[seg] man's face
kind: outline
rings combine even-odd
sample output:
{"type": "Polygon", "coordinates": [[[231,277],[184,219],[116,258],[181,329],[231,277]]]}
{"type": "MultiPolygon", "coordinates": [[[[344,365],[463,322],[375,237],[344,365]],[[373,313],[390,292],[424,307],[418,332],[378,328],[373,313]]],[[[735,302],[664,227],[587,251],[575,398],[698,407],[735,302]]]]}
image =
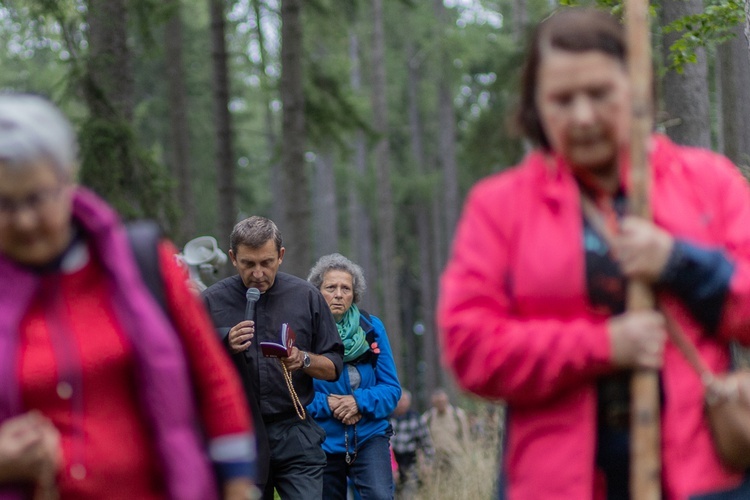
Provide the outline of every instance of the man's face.
{"type": "Polygon", "coordinates": [[[282,263],[285,250],[283,246],[277,251],[274,240],[270,239],[259,248],[253,248],[247,245],[242,244],[238,245],[236,255],[230,248],[229,253],[233,265],[237,270],[245,286],[249,288],[256,288],[262,293],[266,292],[273,284],[280,265],[282,263]]]}
{"type": "Polygon", "coordinates": [[[448,405],[448,399],[447,394],[441,393],[437,393],[432,398],[432,404],[435,409],[440,413],[444,413],[447,409],[448,405]]]}

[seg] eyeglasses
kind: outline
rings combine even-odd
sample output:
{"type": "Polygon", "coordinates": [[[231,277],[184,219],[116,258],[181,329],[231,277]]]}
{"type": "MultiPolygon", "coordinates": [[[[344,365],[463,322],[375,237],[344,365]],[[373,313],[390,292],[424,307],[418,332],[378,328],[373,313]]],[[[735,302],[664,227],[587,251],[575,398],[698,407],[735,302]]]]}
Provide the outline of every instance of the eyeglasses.
{"type": "Polygon", "coordinates": [[[0,219],[5,220],[9,220],[13,215],[26,209],[28,209],[36,213],[42,212],[50,208],[53,202],[57,201],[60,195],[63,191],[66,185],[62,184],[53,187],[39,190],[19,199],[15,199],[11,197],[0,196],[0,219]]]}

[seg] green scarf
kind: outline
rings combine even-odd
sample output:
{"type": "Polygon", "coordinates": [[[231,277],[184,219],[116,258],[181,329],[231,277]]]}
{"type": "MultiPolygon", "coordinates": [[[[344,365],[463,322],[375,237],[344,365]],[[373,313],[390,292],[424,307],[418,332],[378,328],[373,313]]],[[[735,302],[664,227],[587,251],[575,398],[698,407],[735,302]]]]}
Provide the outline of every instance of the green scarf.
{"type": "Polygon", "coordinates": [[[368,350],[369,346],[366,340],[364,331],[360,326],[360,313],[358,307],[353,303],[343,317],[337,323],[338,332],[343,342],[345,350],[343,361],[348,362],[356,359],[368,350]]]}

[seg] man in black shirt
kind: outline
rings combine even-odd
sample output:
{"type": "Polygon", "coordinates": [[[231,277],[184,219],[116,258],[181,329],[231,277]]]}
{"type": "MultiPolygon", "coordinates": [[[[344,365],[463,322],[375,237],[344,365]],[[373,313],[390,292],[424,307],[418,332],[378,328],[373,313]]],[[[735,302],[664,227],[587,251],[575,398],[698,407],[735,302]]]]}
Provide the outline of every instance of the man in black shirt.
{"type": "Polygon", "coordinates": [[[259,486],[264,492],[264,498],[272,499],[275,487],[283,499],[322,498],[322,475],[326,459],[320,446],[326,434],[312,419],[305,416],[304,407],[312,401],[314,393],[312,379],[336,380],[343,369],[343,345],[330,310],[320,292],[306,281],[278,271],[285,253],[279,230],[273,222],[263,217],[253,216],[238,223],[231,234],[229,256],[238,273],[211,286],[203,294],[213,321],[242,376],[249,403],[253,412],[259,444],[259,486]],[[288,323],[297,336],[289,358],[265,358],[258,344],[263,341],[280,342],[281,323],[288,323]],[[261,294],[255,306],[255,321],[245,320],[246,294],[247,288],[257,288],[261,294]],[[287,384],[285,371],[291,375],[292,387],[287,384]]]}

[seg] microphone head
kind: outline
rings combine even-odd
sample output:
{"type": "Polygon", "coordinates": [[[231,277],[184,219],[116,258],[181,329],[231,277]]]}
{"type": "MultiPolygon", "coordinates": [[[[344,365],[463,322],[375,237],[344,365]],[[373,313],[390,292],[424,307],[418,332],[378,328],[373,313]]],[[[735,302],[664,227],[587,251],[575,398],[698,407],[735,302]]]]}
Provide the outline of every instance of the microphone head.
{"type": "Polygon", "coordinates": [[[250,302],[256,302],[260,297],[260,291],[256,288],[248,288],[246,292],[246,300],[250,302]]]}

